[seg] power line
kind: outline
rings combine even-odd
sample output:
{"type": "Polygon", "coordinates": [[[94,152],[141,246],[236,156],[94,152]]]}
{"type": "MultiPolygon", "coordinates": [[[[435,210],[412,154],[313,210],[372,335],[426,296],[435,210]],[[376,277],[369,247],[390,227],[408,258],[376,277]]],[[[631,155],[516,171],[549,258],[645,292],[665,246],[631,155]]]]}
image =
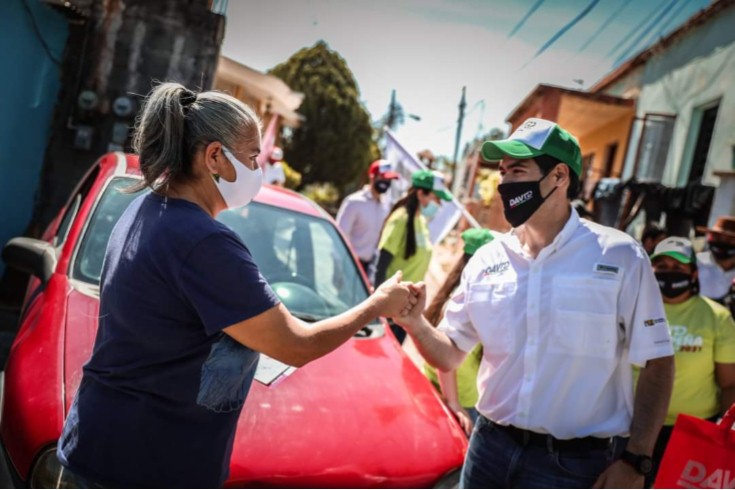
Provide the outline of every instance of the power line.
{"type": "Polygon", "coordinates": [[[600,0],[592,0],[579,14],[557,32],[538,50],[531,60],[530,60],[521,68],[524,68],[531,62],[544,52],[558,40],[562,36],[582,19],[598,4],[600,0]]]}
{"type": "Polygon", "coordinates": [[[507,37],[510,38],[514,36],[517,32],[531,16],[539,7],[543,4],[544,0],[538,0],[529,10],[524,16],[516,25],[507,37]]]}
{"type": "Polygon", "coordinates": [[[666,30],[671,24],[681,13],[684,9],[688,5],[687,2],[682,2],[679,6],[670,17],[659,30],[657,34],[656,33],[656,38],[660,38],[664,34],[666,30]]]}
{"type": "Polygon", "coordinates": [[[641,21],[620,40],[605,56],[606,59],[618,51],[630,38],[638,33],[641,29],[645,25],[651,20],[650,15],[664,5],[668,0],[662,0],[659,4],[655,6],[653,10],[649,14],[642,17],[641,21]]]}
{"type": "Polygon", "coordinates": [[[649,35],[649,30],[654,28],[666,15],[679,0],[671,0],[657,16],[656,16],[648,27],[636,37],[632,44],[613,62],[613,66],[617,66],[622,61],[629,57],[628,56],[634,52],[641,41],[642,40],[649,35]]]}
{"type": "Polygon", "coordinates": [[[680,14],[684,7],[686,7],[687,3],[688,2],[684,1],[679,4],[678,8],[670,12],[667,18],[661,20],[664,20],[663,24],[660,29],[656,32],[652,30],[648,34],[644,39],[641,45],[643,49],[651,45],[655,40],[660,38],[665,29],[668,28],[672,21],[680,14]]]}
{"type": "Polygon", "coordinates": [[[623,4],[610,16],[605,21],[601,27],[591,36],[587,40],[578,50],[578,53],[583,51],[599,36],[626,7],[630,4],[632,0],[625,0],[623,4]]]}

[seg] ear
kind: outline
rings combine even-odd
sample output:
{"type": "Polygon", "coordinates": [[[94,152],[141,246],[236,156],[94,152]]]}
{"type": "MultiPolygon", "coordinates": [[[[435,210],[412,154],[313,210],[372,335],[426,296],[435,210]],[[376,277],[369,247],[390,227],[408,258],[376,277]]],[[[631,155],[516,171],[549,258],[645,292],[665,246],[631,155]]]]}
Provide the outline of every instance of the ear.
{"type": "Polygon", "coordinates": [[[219,175],[222,174],[228,163],[224,156],[222,143],[215,141],[208,144],[204,149],[204,163],[207,169],[210,173],[219,175]]]}
{"type": "Polygon", "coordinates": [[[570,167],[565,164],[561,163],[556,166],[554,170],[555,175],[557,180],[557,182],[561,183],[570,181],[570,167]]]}

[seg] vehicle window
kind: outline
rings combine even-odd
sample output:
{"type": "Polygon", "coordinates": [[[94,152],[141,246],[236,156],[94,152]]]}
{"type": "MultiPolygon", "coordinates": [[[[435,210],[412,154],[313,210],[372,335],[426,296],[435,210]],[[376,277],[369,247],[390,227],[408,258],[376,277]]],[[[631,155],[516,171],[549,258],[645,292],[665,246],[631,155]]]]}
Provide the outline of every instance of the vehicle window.
{"type": "Polygon", "coordinates": [[[289,310],[295,315],[311,321],[339,314],[351,308],[367,298],[368,292],[351,255],[334,226],[327,220],[258,203],[254,203],[246,207],[221,213],[218,218],[238,234],[249,249],[262,274],[289,310]]]}
{"type": "Polygon", "coordinates": [[[53,241],[54,247],[60,247],[64,244],[67,235],[75,218],[83,200],[85,199],[98,176],[101,168],[95,164],[87,173],[81,182],[77,186],[72,194],[73,198],[69,202],[64,215],[60,223],[53,241]]]}
{"type": "Polygon", "coordinates": [[[130,178],[119,177],[113,178],[100,197],[87,226],[74,262],[72,278],[94,284],[99,284],[106,247],[113,228],[128,205],[139,195],[147,191],[143,190],[136,193],[127,193],[123,191],[138,180],[130,178]]]}
{"type": "Polygon", "coordinates": [[[72,222],[76,216],[81,204],[82,196],[81,194],[77,194],[67,209],[61,221],[55,237],[54,238],[53,243],[55,247],[61,247],[64,243],[72,222]]]}

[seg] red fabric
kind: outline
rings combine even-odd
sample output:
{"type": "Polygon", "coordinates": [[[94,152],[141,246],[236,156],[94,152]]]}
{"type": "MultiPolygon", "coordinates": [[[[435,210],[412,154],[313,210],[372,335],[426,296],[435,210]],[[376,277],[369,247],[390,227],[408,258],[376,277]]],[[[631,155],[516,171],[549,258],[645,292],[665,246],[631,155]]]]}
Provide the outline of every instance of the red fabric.
{"type": "Polygon", "coordinates": [[[686,415],[679,415],[660,467],[655,483],[653,488],[735,488],[735,432],[732,428],[735,417],[735,405],[732,406],[719,424],[686,415]]]}

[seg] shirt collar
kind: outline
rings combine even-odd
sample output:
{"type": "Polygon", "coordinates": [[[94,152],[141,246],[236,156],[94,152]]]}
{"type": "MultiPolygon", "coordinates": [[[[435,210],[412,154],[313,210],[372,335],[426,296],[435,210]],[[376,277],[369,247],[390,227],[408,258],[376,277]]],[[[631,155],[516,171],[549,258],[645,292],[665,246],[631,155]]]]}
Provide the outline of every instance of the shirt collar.
{"type": "Polygon", "coordinates": [[[381,196],[379,196],[376,200],[373,195],[370,184],[366,184],[363,188],[363,193],[365,197],[366,198],[371,201],[381,201],[381,196]]]}
{"type": "MultiPolygon", "coordinates": [[[[561,231],[556,236],[552,242],[543,249],[541,251],[537,257],[537,259],[542,258],[564,246],[572,237],[577,229],[580,225],[580,218],[578,212],[570,205],[570,216],[561,231]]],[[[510,241],[511,248],[516,252],[525,255],[522,250],[514,227],[508,234],[513,237],[510,241]]]]}

